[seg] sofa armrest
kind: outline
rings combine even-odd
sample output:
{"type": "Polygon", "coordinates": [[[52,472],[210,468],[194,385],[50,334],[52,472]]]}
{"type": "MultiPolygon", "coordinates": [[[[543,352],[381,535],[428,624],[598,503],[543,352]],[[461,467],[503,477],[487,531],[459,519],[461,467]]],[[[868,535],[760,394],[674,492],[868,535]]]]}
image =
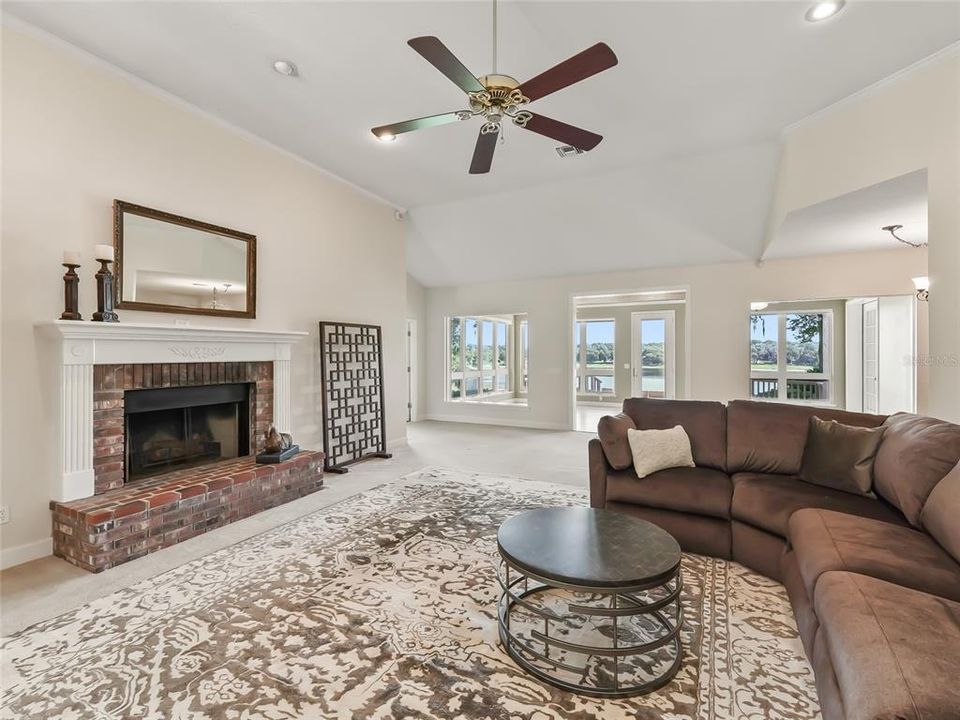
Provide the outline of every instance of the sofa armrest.
{"type": "Polygon", "coordinates": [[[593,438],[588,443],[590,490],[590,506],[596,508],[604,508],[606,503],[607,474],[611,469],[606,459],[600,439],[593,438]]]}

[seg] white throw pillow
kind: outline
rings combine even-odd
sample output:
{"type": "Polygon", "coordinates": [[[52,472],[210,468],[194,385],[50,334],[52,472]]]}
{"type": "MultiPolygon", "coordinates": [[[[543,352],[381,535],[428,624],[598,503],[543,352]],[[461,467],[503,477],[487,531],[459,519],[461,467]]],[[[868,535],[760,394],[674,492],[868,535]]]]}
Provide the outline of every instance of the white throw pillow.
{"type": "Polygon", "coordinates": [[[678,425],[671,429],[661,430],[643,430],[627,429],[627,436],[633,457],[633,463],[637,476],[641,478],[661,470],[678,467],[694,467],[690,440],[682,426],[678,425]]]}

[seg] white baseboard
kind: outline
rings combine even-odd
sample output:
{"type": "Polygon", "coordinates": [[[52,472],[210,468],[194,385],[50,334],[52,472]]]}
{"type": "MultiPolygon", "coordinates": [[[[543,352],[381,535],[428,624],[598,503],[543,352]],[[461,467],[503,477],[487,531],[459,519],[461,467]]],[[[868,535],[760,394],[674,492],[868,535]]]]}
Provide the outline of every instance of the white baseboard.
{"type": "Polygon", "coordinates": [[[9,548],[4,548],[0,554],[0,570],[2,570],[34,560],[52,555],[52,537],[37,541],[9,548]]]}
{"type": "Polygon", "coordinates": [[[477,416],[444,415],[431,414],[426,416],[426,420],[446,422],[491,425],[509,427],[517,427],[529,429],[557,430],[566,431],[571,430],[569,426],[559,423],[547,423],[538,421],[521,419],[492,418],[477,416]]]}

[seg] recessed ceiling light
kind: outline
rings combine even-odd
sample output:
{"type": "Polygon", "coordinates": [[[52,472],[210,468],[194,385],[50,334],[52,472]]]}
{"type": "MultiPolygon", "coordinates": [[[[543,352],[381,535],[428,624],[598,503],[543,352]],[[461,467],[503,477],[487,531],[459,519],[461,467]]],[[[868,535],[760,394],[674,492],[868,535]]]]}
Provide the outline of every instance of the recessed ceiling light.
{"type": "Polygon", "coordinates": [[[381,142],[386,142],[384,143],[392,142],[396,140],[396,136],[392,134],[388,133],[384,133],[375,137],[381,142]]]}
{"type": "Polygon", "coordinates": [[[845,0],[824,0],[813,5],[806,13],[806,20],[810,22],[816,22],[824,20],[838,14],[845,4],[845,0]]]}
{"type": "Polygon", "coordinates": [[[273,63],[274,70],[282,75],[294,77],[298,75],[297,67],[291,62],[284,60],[278,60],[273,63]]]}

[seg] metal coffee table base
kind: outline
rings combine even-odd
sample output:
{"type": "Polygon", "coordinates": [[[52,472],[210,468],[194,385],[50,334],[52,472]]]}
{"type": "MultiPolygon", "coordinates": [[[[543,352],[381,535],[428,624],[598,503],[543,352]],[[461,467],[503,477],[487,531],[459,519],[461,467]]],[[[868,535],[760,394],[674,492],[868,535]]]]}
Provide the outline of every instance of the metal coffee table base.
{"type": "Polygon", "coordinates": [[[565,584],[542,578],[501,559],[497,578],[502,591],[498,603],[498,623],[501,644],[512,659],[528,673],[553,686],[579,694],[601,697],[618,698],[650,693],[669,683],[680,668],[682,649],[679,635],[683,617],[680,599],[682,580],[679,567],[670,577],[642,586],[615,589],[565,584]],[[569,623],[575,618],[597,621],[610,620],[609,645],[595,646],[570,642],[550,633],[560,624],[569,623]],[[639,684],[624,684],[621,680],[623,669],[630,659],[646,656],[666,646],[672,651],[674,661],[659,674],[639,684]],[[567,614],[562,614],[530,601],[531,596],[552,590],[566,590],[600,596],[602,601],[589,604],[567,603],[567,614]],[[589,667],[571,664],[556,656],[561,653],[584,655],[587,662],[592,658],[610,658],[613,669],[609,686],[588,682],[589,667]],[[623,621],[646,615],[660,629],[648,642],[624,646],[620,641],[623,621]],[[527,638],[511,631],[511,613],[517,606],[543,620],[543,631],[531,629],[527,638]],[[663,588],[664,594],[653,601],[636,598],[636,593],[663,588]],[[561,672],[579,677],[579,681],[568,681],[557,675],[561,672]]]}

